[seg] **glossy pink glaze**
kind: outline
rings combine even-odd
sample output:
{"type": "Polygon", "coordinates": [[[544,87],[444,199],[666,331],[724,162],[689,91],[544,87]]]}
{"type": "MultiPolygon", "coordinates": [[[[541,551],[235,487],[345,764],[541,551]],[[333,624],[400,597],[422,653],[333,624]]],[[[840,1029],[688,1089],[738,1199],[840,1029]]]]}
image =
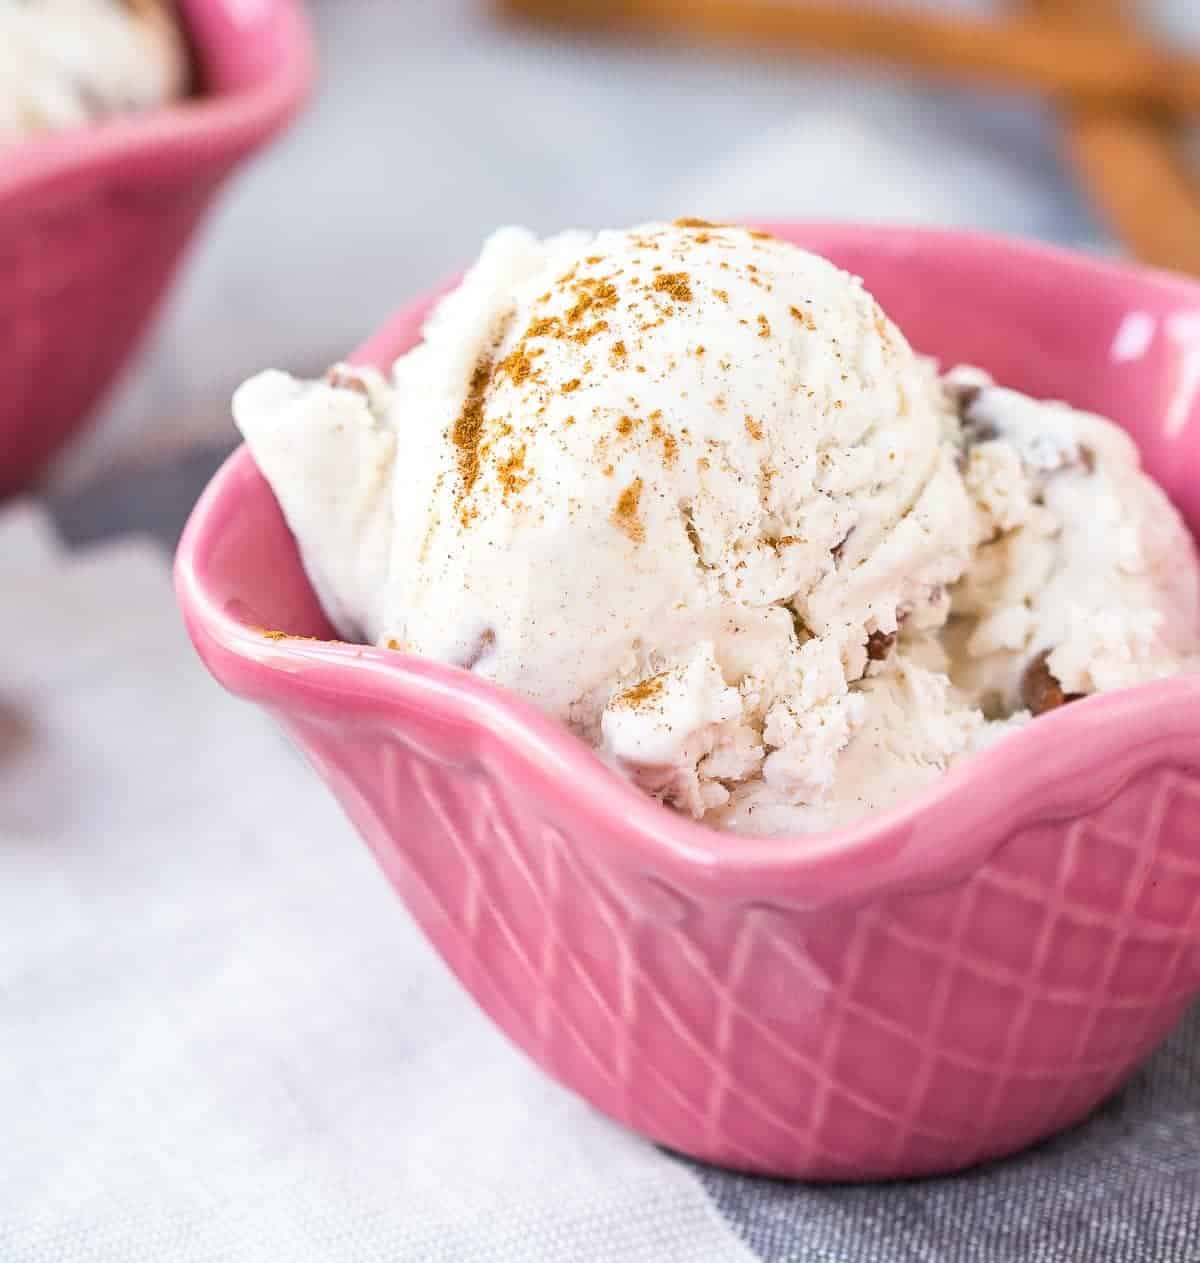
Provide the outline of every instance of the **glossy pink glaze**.
{"type": "Polygon", "coordinates": [[[0,456],[0,496],[29,484],[62,441],[82,422],[127,359],[167,287],[198,220],[233,167],[279,131],[297,111],[308,90],[314,71],[312,44],[299,0],[180,0],[199,79],[198,96],[165,109],[16,143],[0,151],[0,456]]]}
{"type": "MultiPolygon", "coordinates": [[[[1182,678],[1082,702],[1036,721],[903,806],[853,828],[814,838],[750,840],[711,831],[658,806],[604,768],[580,742],[525,703],[457,669],[363,646],[263,637],[261,627],[318,637],[331,635],[272,495],[243,448],[221,470],[195,510],[177,557],[177,586],[190,633],[202,657],[224,686],[268,708],[293,735],[341,801],[429,937],[487,1013],[542,1067],[607,1113],[667,1146],[712,1162],[759,1172],[824,1180],[898,1177],[948,1171],[1016,1150],[1079,1119],[1116,1088],[1173,1024],[1200,984],[1200,678],[1182,678]]],[[[860,274],[920,350],[987,366],[1009,385],[1106,411],[1129,428],[1196,531],[1200,518],[1200,376],[1178,336],[1200,312],[1200,288],[1172,277],[1088,260],[1028,244],[953,233],[820,225],[771,226],[860,274]]],[[[416,340],[427,299],[402,312],[357,357],[384,366],[416,340]]]]}

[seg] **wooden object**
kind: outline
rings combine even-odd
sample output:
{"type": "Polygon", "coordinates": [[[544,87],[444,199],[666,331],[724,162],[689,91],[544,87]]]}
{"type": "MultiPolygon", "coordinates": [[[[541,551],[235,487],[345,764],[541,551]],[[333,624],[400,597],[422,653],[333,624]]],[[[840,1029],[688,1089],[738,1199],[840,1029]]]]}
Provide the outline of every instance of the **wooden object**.
{"type": "MultiPolygon", "coordinates": [[[[1068,159],[1106,225],[1140,260],[1200,277],[1200,190],[1190,173],[1171,120],[1099,103],[1068,104],[1064,146],[1068,159]]],[[[1131,0],[1028,0],[1030,9],[1051,18],[1076,20],[1119,41],[1138,30],[1131,0]]]]}
{"type": "Polygon", "coordinates": [[[677,36],[702,42],[780,50],[797,49],[902,64],[934,76],[977,82],[981,79],[1072,100],[1090,100],[1179,113],[1200,113],[1200,61],[1168,53],[1136,35],[1114,42],[1110,31],[1030,11],[990,22],[924,12],[875,8],[866,0],[686,0],[494,0],[500,10],[519,17],[607,32],[677,36]]]}

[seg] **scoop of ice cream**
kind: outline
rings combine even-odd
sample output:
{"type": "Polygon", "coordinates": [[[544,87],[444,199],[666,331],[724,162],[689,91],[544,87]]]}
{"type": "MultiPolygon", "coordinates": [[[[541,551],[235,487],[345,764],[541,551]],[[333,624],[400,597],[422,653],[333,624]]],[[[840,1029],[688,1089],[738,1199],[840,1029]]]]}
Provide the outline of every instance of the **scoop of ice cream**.
{"type": "Polygon", "coordinates": [[[0,144],[42,131],[68,127],[110,115],[149,109],[183,94],[188,79],[187,56],[173,6],[168,0],[0,0],[0,144]]]}
{"type": "Polygon", "coordinates": [[[852,685],[856,719],[850,731],[840,737],[835,754],[796,768],[798,781],[788,793],[765,778],[749,780],[735,789],[728,804],[714,812],[710,822],[740,833],[754,835],[805,834],[849,824],[867,814],[890,806],[933,782],[960,758],[979,749],[1006,724],[991,724],[959,695],[945,673],[944,659],[935,641],[923,636],[898,652],[886,670],[852,685]]]}
{"type": "Polygon", "coordinates": [[[1007,714],[1024,707],[1038,713],[1074,697],[1122,687],[1200,667],[1200,569],[1188,530],[1160,488],[1141,469],[1137,448],[1123,431],[1103,418],[995,386],[985,374],[951,373],[946,382],[962,407],[966,445],[965,480],[975,503],[984,542],[954,596],[955,621],[947,631],[956,681],[991,714],[1007,714]]]}
{"type": "Polygon", "coordinates": [[[760,781],[792,799],[828,791],[838,758],[867,712],[853,685],[896,638],[940,625],[973,545],[974,517],[956,465],[955,418],[930,366],[917,357],[860,283],[826,261],[758,232],[687,221],[540,241],[517,229],[496,233],[462,284],[433,313],[422,345],[396,363],[389,424],[336,386],[296,384],[275,376],[249,383],[235,398],[236,418],[298,535],[318,590],[335,594],[338,617],[373,640],[467,667],[558,715],[649,789],[699,814],[725,805],[743,782],[760,781]],[[383,427],[395,444],[394,473],[363,478],[359,445],[368,442],[373,470],[388,459],[373,437],[383,427]]]}

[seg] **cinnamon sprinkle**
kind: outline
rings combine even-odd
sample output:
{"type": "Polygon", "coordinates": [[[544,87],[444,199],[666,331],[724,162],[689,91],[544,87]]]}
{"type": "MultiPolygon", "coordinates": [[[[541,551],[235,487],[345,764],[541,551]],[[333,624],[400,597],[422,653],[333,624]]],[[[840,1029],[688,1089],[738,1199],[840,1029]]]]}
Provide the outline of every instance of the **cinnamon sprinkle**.
{"type": "Polygon", "coordinates": [[[575,288],[577,300],[573,307],[566,313],[567,324],[576,324],[590,311],[600,312],[616,307],[618,300],[618,293],[611,281],[603,280],[583,279],[575,288]]]}
{"type": "Polygon", "coordinates": [[[525,344],[522,340],[497,366],[497,372],[506,374],[514,385],[520,385],[534,375],[533,359],[542,354],[540,348],[531,353],[526,350],[525,344]]]}
{"type": "MultiPolygon", "coordinates": [[[[458,497],[460,506],[471,493],[478,478],[480,463],[480,448],[484,425],[484,401],[492,376],[492,360],[484,356],[478,361],[472,374],[462,410],[452,426],[450,438],[457,451],[457,464],[461,484],[458,497]]],[[[463,526],[467,525],[473,515],[462,512],[463,526]]]]}
{"type": "Polygon", "coordinates": [[[662,414],[660,410],[656,410],[651,416],[651,433],[653,437],[662,443],[664,464],[669,467],[673,465],[678,456],[678,442],[676,438],[665,430],[660,422],[662,414]]]}
{"type": "Polygon", "coordinates": [[[537,318],[531,322],[524,335],[525,339],[537,337],[562,337],[563,329],[561,320],[555,316],[537,318]]]}
{"type": "Polygon", "coordinates": [[[757,317],[758,335],[760,338],[767,339],[771,337],[771,326],[765,314],[760,313],[757,317]]]}
{"type": "Polygon", "coordinates": [[[810,313],[804,312],[792,305],[789,309],[791,314],[796,320],[804,325],[806,329],[812,332],[816,332],[817,327],[813,318],[810,313]]]}
{"type": "Polygon", "coordinates": [[[579,329],[568,335],[570,341],[580,345],[585,345],[597,334],[608,331],[610,327],[606,320],[600,320],[588,327],[579,329]]]}
{"type": "Polygon", "coordinates": [[[531,482],[532,474],[525,470],[526,445],[522,443],[516,446],[504,460],[497,463],[496,472],[505,499],[523,490],[531,482]]]}
{"type": "Polygon", "coordinates": [[[763,429],[759,423],[747,414],[744,419],[744,423],[746,431],[753,440],[761,441],[763,437],[763,429]]]}
{"type": "Polygon", "coordinates": [[[625,709],[634,708],[660,695],[665,687],[666,672],[645,679],[619,694],[612,702],[613,707],[625,709]]]}
{"type": "Polygon", "coordinates": [[[341,642],[313,636],[290,633],[276,629],[258,628],[256,629],[265,639],[275,642],[286,640],[293,640],[324,643],[341,643],[341,642]]]}
{"type": "Polygon", "coordinates": [[[641,544],[645,538],[645,528],[638,515],[639,504],[643,488],[642,478],[635,478],[621,493],[610,519],[614,525],[636,544],[641,544]]]}
{"type": "Polygon", "coordinates": [[[678,302],[690,302],[694,299],[689,276],[686,272],[678,272],[668,273],[664,272],[655,278],[652,287],[655,292],[667,293],[671,298],[678,302]]]}

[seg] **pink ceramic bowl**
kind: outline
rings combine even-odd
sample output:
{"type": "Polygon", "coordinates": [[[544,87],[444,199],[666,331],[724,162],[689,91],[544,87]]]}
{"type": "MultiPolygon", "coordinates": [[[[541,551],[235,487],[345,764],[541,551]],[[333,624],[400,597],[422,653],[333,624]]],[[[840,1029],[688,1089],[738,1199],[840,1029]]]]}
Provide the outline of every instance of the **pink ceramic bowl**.
{"type": "MultiPolygon", "coordinates": [[[[827,1180],[908,1176],[948,1171],[1016,1150],[1083,1117],[1118,1086],[1173,1025],[1200,983],[1200,678],[1181,678],[1078,703],[1040,719],[897,810],[825,837],[753,840],[718,834],[666,810],[615,776],[553,720],[461,670],[370,647],[264,636],[261,627],[320,638],[331,636],[272,495],[244,449],[221,470],[194,512],[177,558],[177,586],[192,639],[218,681],[276,715],[332,788],[433,943],[485,1011],[543,1068],[613,1117],[675,1150],[749,1171],[827,1180]]],[[[1197,404],[1200,288],[1181,280],[1014,242],[941,232],[788,224],[769,227],[859,273],[921,350],[984,365],[1015,387],[1106,411],[1127,426],[1195,529],[1200,522],[1200,408],[1197,404]]],[[[428,298],[403,311],[357,358],[383,366],[416,341],[428,298]]]]}
{"type": "Polygon", "coordinates": [[[290,121],[304,99],[314,71],[312,45],[299,0],[179,0],[199,79],[199,96],[162,110],[19,142],[0,151],[0,497],[32,482],[59,444],[80,424],[125,362],[162,297],[198,220],[231,170],[290,121]]]}

